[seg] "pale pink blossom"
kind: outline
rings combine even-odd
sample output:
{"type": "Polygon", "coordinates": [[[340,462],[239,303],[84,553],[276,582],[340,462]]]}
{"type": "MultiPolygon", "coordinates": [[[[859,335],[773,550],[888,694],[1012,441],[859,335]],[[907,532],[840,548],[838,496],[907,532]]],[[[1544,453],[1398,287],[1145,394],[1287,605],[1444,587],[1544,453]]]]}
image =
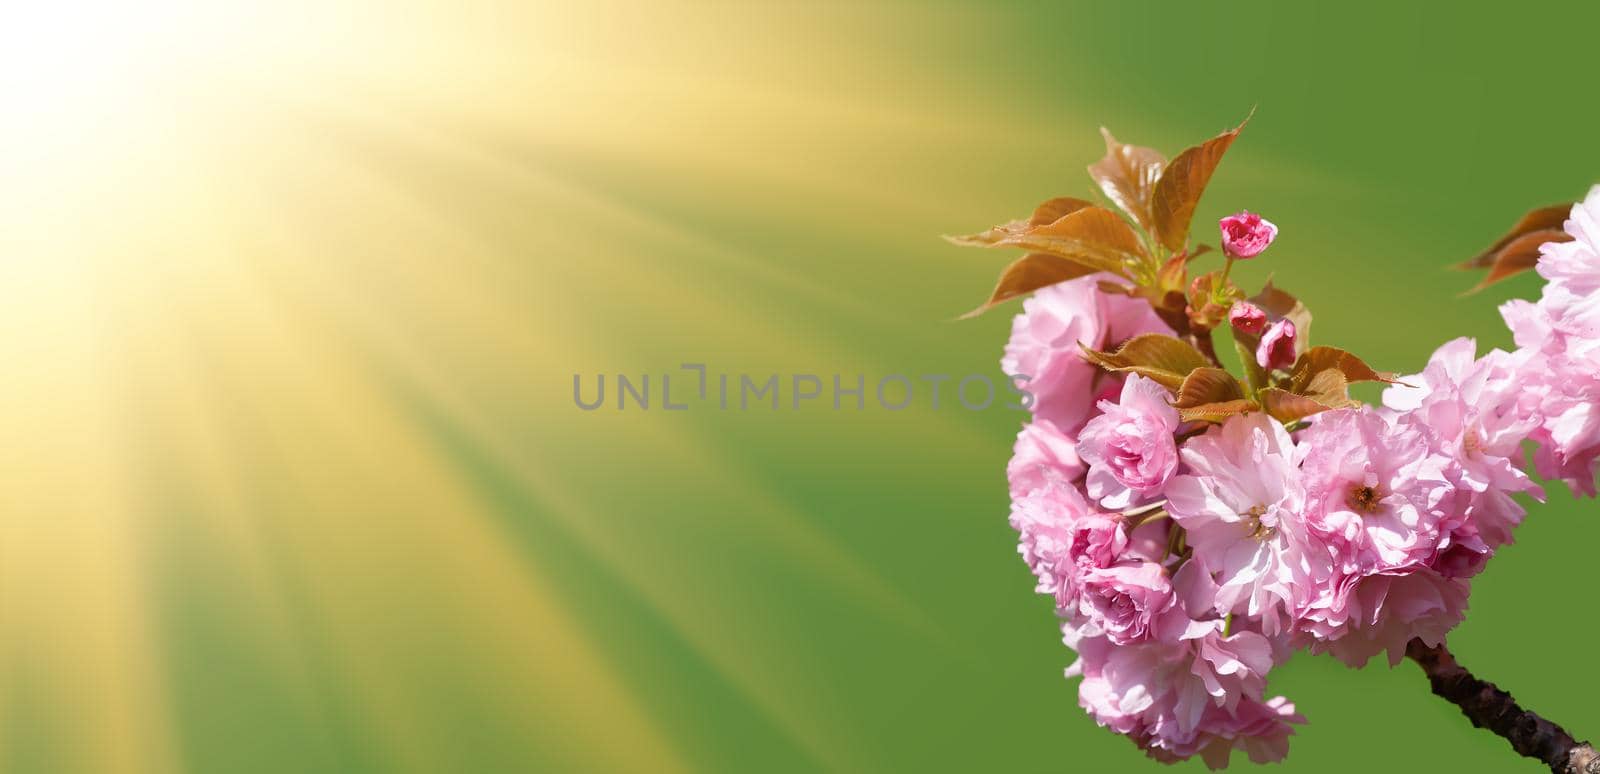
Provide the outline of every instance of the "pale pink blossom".
{"type": "Polygon", "coordinates": [[[1230,308],[1229,321],[1233,328],[1247,334],[1258,335],[1264,331],[1268,321],[1266,313],[1259,307],[1247,301],[1238,301],[1230,308]]]}
{"type": "Polygon", "coordinates": [[[1534,458],[1537,471],[1545,478],[1564,480],[1576,493],[1594,497],[1596,468],[1600,461],[1600,324],[1592,325],[1578,317],[1600,307],[1600,299],[1586,299],[1583,304],[1560,312],[1551,311],[1546,298],[1529,307],[1509,307],[1504,310],[1522,348],[1516,354],[1524,359],[1515,377],[1522,392],[1519,401],[1525,413],[1537,423],[1530,435],[1537,444],[1534,458]]]}
{"type": "Polygon", "coordinates": [[[1164,568],[1155,561],[1123,562],[1109,567],[1087,568],[1076,580],[1078,592],[1078,611],[1085,623],[1085,631],[1100,634],[1114,644],[1125,645],[1156,639],[1176,641],[1188,626],[1190,620],[1183,612],[1164,568]]]}
{"type": "Polygon", "coordinates": [[[1080,434],[1077,454],[1088,466],[1086,485],[1088,494],[1106,508],[1123,509],[1156,496],[1178,468],[1178,454],[1173,435],[1180,424],[1178,412],[1171,404],[1172,394],[1155,381],[1133,374],[1126,379],[1118,402],[1102,401],[1098,404],[1102,413],[1088,422],[1080,434]]]}
{"type": "Polygon", "coordinates": [[[1296,341],[1298,334],[1297,328],[1291,320],[1281,319],[1271,324],[1261,338],[1256,351],[1256,362],[1262,369],[1284,369],[1293,364],[1296,358],[1296,341]]]}
{"type": "Polygon", "coordinates": [[[1259,633],[1246,631],[1223,636],[1221,622],[1214,621],[1176,642],[1154,642],[1118,646],[1104,638],[1084,638],[1068,628],[1065,639],[1079,654],[1079,659],[1066,674],[1084,677],[1079,689],[1080,703],[1101,725],[1128,736],[1152,757],[1169,763],[1199,754],[1212,769],[1226,766],[1231,749],[1245,749],[1253,761],[1268,762],[1283,758],[1292,723],[1305,722],[1284,699],[1261,700],[1266,674],[1274,662],[1272,644],[1259,633]]]}
{"type": "MultiPolygon", "coordinates": [[[[1198,754],[1210,770],[1226,769],[1233,750],[1243,750],[1249,761],[1257,765],[1282,761],[1288,754],[1289,737],[1294,734],[1294,725],[1303,725],[1306,721],[1286,697],[1278,696],[1266,701],[1249,698],[1242,700],[1232,713],[1213,706],[1202,716],[1192,750],[1188,747],[1177,745],[1167,748],[1157,748],[1164,752],[1169,748],[1175,757],[1165,762],[1174,762],[1198,754]]],[[[1152,755],[1158,760],[1164,760],[1160,755],[1152,755]]]]}
{"type": "Polygon", "coordinates": [[[1471,522],[1473,536],[1492,548],[1511,542],[1511,531],[1521,520],[1525,511],[1510,496],[1515,493],[1528,493],[1541,500],[1544,494],[1520,467],[1521,445],[1539,426],[1539,417],[1529,407],[1525,381],[1530,353],[1493,350],[1479,358],[1475,356],[1475,342],[1461,337],[1438,348],[1422,373],[1404,377],[1384,391],[1383,400],[1389,411],[1424,429],[1426,438],[1453,462],[1452,479],[1469,497],[1456,510],[1471,522]]]}
{"type": "Polygon", "coordinates": [[[1329,653],[1352,667],[1362,667],[1372,656],[1387,651],[1390,665],[1399,664],[1408,642],[1415,637],[1430,645],[1438,645],[1464,617],[1469,590],[1467,580],[1446,577],[1430,569],[1416,568],[1406,571],[1359,576],[1347,574],[1332,584],[1322,584],[1318,598],[1302,610],[1297,630],[1308,638],[1312,653],[1329,653]]]}
{"type": "Polygon", "coordinates": [[[1069,486],[1084,473],[1085,468],[1076,452],[1077,440],[1062,431],[1055,423],[1041,417],[1035,417],[1032,421],[1024,425],[1016,440],[1012,457],[1007,467],[1011,498],[1015,501],[1052,482],[1069,486]]]}
{"type": "Polygon", "coordinates": [[[1572,241],[1543,244],[1536,270],[1548,280],[1538,303],[1514,302],[1502,306],[1502,313],[1515,336],[1523,366],[1516,375],[1524,394],[1521,403],[1539,423],[1530,436],[1538,445],[1534,460],[1540,475],[1564,480],[1576,493],[1595,496],[1595,473],[1600,464],[1600,186],[1594,187],[1584,201],[1575,206],[1563,227],[1572,241]]]}
{"type": "Polygon", "coordinates": [[[1317,538],[1337,572],[1364,573],[1418,565],[1431,559],[1440,545],[1443,523],[1464,505],[1452,480],[1452,460],[1433,449],[1422,427],[1365,407],[1324,412],[1300,439],[1301,475],[1307,495],[1304,517],[1308,532],[1317,538]]]}
{"type": "Polygon", "coordinates": [[[1249,211],[1242,212],[1222,218],[1219,222],[1222,245],[1225,254],[1231,257],[1241,259],[1253,258],[1265,250],[1276,238],[1278,229],[1274,224],[1249,211]]]}
{"type": "Polygon", "coordinates": [[[1067,531],[1066,558],[1081,570],[1106,567],[1123,557],[1129,545],[1129,537],[1123,521],[1115,515],[1096,512],[1089,512],[1078,519],[1067,531]]]}
{"type": "Polygon", "coordinates": [[[1142,333],[1172,334],[1172,329],[1160,320],[1146,300],[1102,291],[1099,283],[1119,281],[1111,274],[1096,274],[1070,280],[1040,289],[1023,303],[1023,312],[1016,317],[1001,365],[1007,375],[1027,376],[1021,387],[1034,395],[1033,414],[1053,421],[1061,432],[1074,437],[1093,412],[1099,385],[1110,378],[1084,358],[1080,346],[1101,350],[1114,348],[1127,339],[1142,333]]]}
{"type": "Polygon", "coordinates": [[[1592,187],[1585,199],[1573,207],[1564,226],[1566,233],[1573,237],[1572,241],[1563,243],[1553,242],[1541,246],[1537,272],[1550,282],[1547,291],[1571,298],[1580,298],[1593,295],[1600,290],[1600,184],[1592,187]]]}
{"type": "MultiPolygon", "coordinates": [[[[1308,493],[1307,528],[1328,559],[1331,573],[1299,586],[1295,607],[1297,632],[1315,652],[1328,652],[1353,665],[1363,664],[1372,656],[1387,649],[1392,663],[1399,659],[1412,636],[1436,645],[1462,618],[1468,589],[1463,579],[1479,571],[1493,551],[1482,539],[1471,505],[1477,493],[1462,483],[1470,478],[1448,452],[1460,454],[1459,444],[1442,444],[1422,422],[1428,415],[1419,408],[1406,412],[1382,412],[1365,407],[1323,413],[1301,439],[1302,473],[1308,493]]],[[[1435,378],[1427,382],[1437,396],[1449,391],[1445,381],[1435,378]]]]}
{"type": "Polygon", "coordinates": [[[1294,457],[1294,444],[1284,427],[1266,414],[1257,412],[1235,417],[1184,444],[1182,458],[1190,473],[1174,477],[1165,488],[1168,512],[1187,532],[1188,545],[1217,577],[1217,611],[1259,617],[1267,635],[1277,632],[1295,597],[1295,585],[1309,573],[1305,527],[1302,514],[1306,498],[1294,457]]]}
{"type": "Polygon", "coordinates": [[[1467,518],[1452,522],[1446,530],[1437,554],[1428,565],[1445,578],[1470,578],[1482,571],[1496,549],[1482,538],[1474,521],[1467,518]]]}
{"type": "Polygon", "coordinates": [[[1600,386],[1593,370],[1557,372],[1570,374],[1570,380],[1553,385],[1551,394],[1543,406],[1544,423],[1534,438],[1541,443],[1534,456],[1536,468],[1541,476],[1565,481],[1577,495],[1596,496],[1595,477],[1600,467],[1600,386]]]}
{"type": "Polygon", "coordinates": [[[1111,566],[1128,545],[1128,536],[1122,522],[1112,515],[1097,511],[1075,487],[1059,484],[1050,484],[1033,491],[1012,503],[1011,525],[1019,534],[1019,552],[1037,579],[1036,591],[1054,597],[1059,607],[1070,607],[1075,604],[1078,578],[1085,569],[1111,566]]]}

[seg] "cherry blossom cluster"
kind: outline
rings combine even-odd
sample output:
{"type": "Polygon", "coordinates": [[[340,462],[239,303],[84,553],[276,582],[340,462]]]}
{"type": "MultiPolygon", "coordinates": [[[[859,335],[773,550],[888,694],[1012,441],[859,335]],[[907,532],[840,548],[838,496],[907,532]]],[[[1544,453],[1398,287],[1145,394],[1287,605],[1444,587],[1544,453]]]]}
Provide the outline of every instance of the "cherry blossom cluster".
{"type": "MultiPolygon", "coordinates": [[[[1225,766],[1236,748],[1258,763],[1282,759],[1300,715],[1286,698],[1266,696],[1267,673],[1298,649],[1327,654],[1358,668],[1380,653],[1396,664],[1413,638],[1435,646],[1463,619],[1472,582],[1525,516],[1517,495],[1544,496],[1525,470],[1524,441],[1532,441],[1534,472],[1593,496],[1600,457],[1600,190],[1598,185],[1564,222],[1561,238],[1540,248],[1536,271],[1548,281],[1538,302],[1510,302],[1502,310],[1518,348],[1478,354],[1471,338],[1440,346],[1421,373],[1399,376],[1377,372],[1346,351],[1308,345],[1304,308],[1274,288],[1248,299],[1227,282],[1227,270],[1202,277],[1181,296],[1182,317],[1164,312],[1147,288],[1154,274],[1094,272],[1037,288],[1016,318],[1002,363],[1007,374],[1026,375],[1035,401],[1008,468],[1012,523],[1039,592],[1053,599],[1066,644],[1075,651],[1080,705],[1102,726],[1129,737],[1151,757],[1171,762],[1199,755],[1213,768],[1225,766]],[[1231,378],[1210,352],[1208,320],[1232,334],[1246,378],[1231,378]],[[1386,381],[1380,407],[1349,399],[1347,382],[1386,381]]],[[[1277,228],[1256,214],[1241,213],[1220,222],[1226,266],[1261,255],[1277,237],[1277,228]]]]}

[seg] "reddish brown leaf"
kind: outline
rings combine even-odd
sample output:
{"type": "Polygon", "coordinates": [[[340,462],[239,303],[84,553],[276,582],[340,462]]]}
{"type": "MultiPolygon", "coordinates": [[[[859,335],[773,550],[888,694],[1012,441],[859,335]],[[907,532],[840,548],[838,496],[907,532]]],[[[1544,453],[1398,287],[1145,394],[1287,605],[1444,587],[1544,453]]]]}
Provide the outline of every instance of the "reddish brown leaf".
{"type": "Polygon", "coordinates": [[[1213,172],[1244,125],[1242,122],[1238,127],[1223,133],[1200,145],[1189,148],[1174,157],[1162,172],[1154,188],[1151,200],[1151,222],[1161,243],[1172,251],[1182,250],[1186,242],[1195,209],[1213,172]]]}
{"type": "Polygon", "coordinates": [[[1175,391],[1179,390],[1187,376],[1196,369],[1208,367],[1209,363],[1204,356],[1190,344],[1174,337],[1157,334],[1142,334],[1127,341],[1115,353],[1094,351],[1085,347],[1084,352],[1087,359],[1107,370],[1137,373],[1154,380],[1175,391]]]}
{"type": "Polygon", "coordinates": [[[1501,237],[1493,244],[1475,257],[1457,265],[1458,269],[1467,270],[1481,269],[1492,266],[1495,262],[1497,254],[1514,240],[1532,232],[1548,230],[1560,230],[1573,207],[1573,203],[1565,203],[1535,209],[1525,214],[1501,237]]]}
{"type": "Polygon", "coordinates": [[[1086,207],[1070,213],[1049,224],[1031,228],[1023,233],[1005,237],[996,242],[993,246],[1011,246],[1059,256],[1101,270],[1127,276],[1129,263],[1140,259],[1145,254],[1136,234],[1128,223],[1109,210],[1101,207],[1086,207]]]}
{"type": "Polygon", "coordinates": [[[1301,394],[1329,407],[1336,408],[1357,405],[1348,395],[1348,383],[1344,376],[1338,369],[1331,368],[1316,373],[1302,389],[1301,394]]]}
{"type": "Polygon", "coordinates": [[[1156,277],[1158,287],[1165,291],[1170,290],[1182,291],[1187,283],[1187,256],[1181,253],[1169,259],[1158,271],[1156,277]]]}
{"type": "Polygon", "coordinates": [[[965,248],[991,248],[1004,238],[1013,237],[1025,232],[1035,226],[1026,221],[1012,221],[997,225],[991,229],[976,233],[967,233],[958,237],[953,237],[947,233],[944,237],[944,241],[949,241],[950,245],[959,245],[965,248]]]}
{"type": "Polygon", "coordinates": [[[1092,202],[1071,197],[1057,197],[1040,204],[1027,220],[1020,219],[1007,222],[975,234],[954,236],[946,235],[945,240],[961,246],[971,246],[986,247],[994,246],[1004,240],[1020,236],[1038,227],[1048,225],[1077,210],[1095,206],[1092,202]]]}
{"type": "Polygon", "coordinates": [[[1367,381],[1394,382],[1396,374],[1374,370],[1360,358],[1347,351],[1334,347],[1320,346],[1310,348],[1298,358],[1291,370],[1290,389],[1295,392],[1305,394],[1311,393],[1310,386],[1316,377],[1326,371],[1331,370],[1342,375],[1343,380],[1348,383],[1367,381]]]}
{"type": "Polygon", "coordinates": [[[1038,226],[1047,225],[1075,211],[1088,207],[1094,206],[1092,202],[1072,197],[1057,197],[1046,201],[1036,208],[1029,221],[1030,226],[1038,226]]]}
{"type": "Polygon", "coordinates": [[[1182,382],[1177,395],[1177,399],[1173,405],[1181,409],[1244,399],[1244,392],[1237,379],[1225,370],[1214,367],[1203,367],[1192,370],[1182,382]]]}
{"type": "Polygon", "coordinates": [[[1100,129],[1106,144],[1106,156],[1088,167],[1089,173],[1109,199],[1146,229],[1152,228],[1151,201],[1155,187],[1166,165],[1165,156],[1153,149],[1118,142],[1106,127],[1100,129]]]}
{"type": "Polygon", "coordinates": [[[1093,273],[1095,269],[1057,256],[1038,253],[1030,253],[1005,268],[987,302],[962,316],[962,320],[972,318],[1003,302],[1045,286],[1093,273]]]}
{"type": "Polygon", "coordinates": [[[1534,267],[1539,257],[1539,248],[1546,243],[1572,241],[1573,237],[1564,230],[1548,230],[1531,231],[1513,239],[1500,248],[1492,257],[1492,261],[1487,274],[1470,292],[1475,292],[1534,267]]]}
{"type": "Polygon", "coordinates": [[[1229,417],[1262,409],[1255,401],[1242,398],[1223,402],[1202,404],[1198,406],[1178,409],[1181,421],[1201,421],[1219,423],[1226,421],[1229,417]]]}
{"type": "Polygon", "coordinates": [[[1325,404],[1313,398],[1296,394],[1277,388],[1265,388],[1259,392],[1263,408],[1272,416],[1282,422],[1288,423],[1338,407],[1325,404]]]}
{"type": "Polygon", "coordinates": [[[946,235],[942,238],[951,243],[962,246],[990,247],[1004,239],[1026,233],[1033,226],[1028,220],[1016,220],[995,226],[982,232],[968,235],[946,235]]]}

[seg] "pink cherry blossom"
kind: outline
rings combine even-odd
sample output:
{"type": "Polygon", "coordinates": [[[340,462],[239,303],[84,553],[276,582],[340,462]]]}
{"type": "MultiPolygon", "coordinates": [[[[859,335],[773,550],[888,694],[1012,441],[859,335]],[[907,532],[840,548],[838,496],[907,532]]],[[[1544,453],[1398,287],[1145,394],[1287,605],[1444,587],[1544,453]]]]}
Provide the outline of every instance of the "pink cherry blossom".
{"type": "Polygon", "coordinates": [[[1296,358],[1296,341],[1298,332],[1294,323],[1287,319],[1281,319],[1271,324],[1262,336],[1256,351],[1256,359],[1259,366],[1265,369],[1283,369],[1293,364],[1296,358]]]}
{"type": "Polygon", "coordinates": [[[1117,645],[1105,638],[1084,638],[1069,628],[1065,630],[1067,643],[1079,652],[1079,659],[1066,674],[1084,677],[1079,689],[1080,704],[1102,725],[1128,736],[1156,760],[1171,762],[1200,754],[1211,768],[1223,768],[1232,749],[1245,749],[1253,761],[1268,762],[1282,758],[1292,723],[1304,722],[1285,699],[1261,700],[1267,670],[1274,664],[1272,643],[1258,633],[1246,631],[1224,637],[1220,622],[1213,621],[1180,641],[1117,645]]]}
{"type": "Polygon", "coordinates": [[[1175,757],[1167,762],[1185,759],[1198,754],[1210,770],[1226,769],[1233,750],[1243,750],[1251,763],[1264,764],[1282,761],[1288,754],[1289,737],[1294,733],[1294,725],[1304,724],[1306,720],[1285,697],[1279,696],[1266,701],[1249,698],[1242,700],[1232,713],[1210,706],[1201,719],[1193,748],[1175,745],[1170,748],[1175,757]]]}
{"type": "Polygon", "coordinates": [[[1259,307],[1247,301],[1237,301],[1231,308],[1229,314],[1229,321],[1233,328],[1247,334],[1258,335],[1264,331],[1268,322],[1266,313],[1259,307]]]}
{"type": "Polygon", "coordinates": [[[1186,443],[1181,456],[1191,473],[1174,477],[1165,488],[1168,512],[1187,532],[1188,546],[1217,575],[1217,611],[1259,617],[1267,634],[1278,632],[1295,596],[1295,584],[1308,573],[1306,534],[1302,514],[1306,498],[1294,457],[1294,443],[1282,425],[1265,414],[1258,412],[1235,417],[1186,443]]]}
{"type": "Polygon", "coordinates": [[[1470,578],[1482,571],[1495,550],[1481,535],[1474,521],[1469,518],[1450,522],[1437,553],[1428,565],[1445,578],[1470,578]]]}
{"type": "MultiPolygon", "coordinates": [[[[1493,550],[1483,541],[1469,504],[1476,493],[1460,483],[1469,478],[1445,451],[1460,447],[1442,443],[1419,421],[1426,417],[1420,409],[1400,414],[1363,408],[1325,412],[1301,439],[1302,473],[1308,491],[1307,528],[1330,562],[1331,573],[1296,589],[1296,630],[1315,652],[1328,652],[1355,666],[1381,651],[1389,651],[1391,662],[1398,661],[1412,636],[1435,644],[1462,618],[1467,593],[1464,578],[1478,572],[1493,550]]],[[[1436,375],[1429,383],[1437,394],[1448,389],[1436,375]]]]}
{"type": "Polygon", "coordinates": [[[1320,586],[1324,593],[1302,611],[1297,631],[1312,637],[1309,646],[1313,653],[1329,653],[1352,667],[1361,667],[1372,657],[1387,650],[1390,665],[1399,664],[1408,642],[1415,637],[1432,646],[1443,642],[1447,633],[1463,620],[1469,591],[1467,580],[1448,578],[1425,567],[1404,571],[1360,576],[1348,575],[1333,584],[1320,586]]]}
{"type": "Polygon", "coordinates": [[[1514,313],[1533,311],[1515,320],[1510,312],[1507,320],[1523,327],[1517,331],[1519,345],[1532,336],[1529,323],[1541,318],[1552,323],[1547,339],[1513,353],[1523,358],[1515,379],[1521,392],[1518,400],[1526,415],[1537,422],[1529,437],[1538,444],[1534,457],[1536,468],[1542,477],[1564,480],[1576,493],[1594,497],[1596,469],[1600,464],[1600,346],[1600,335],[1580,334],[1570,319],[1552,317],[1542,301],[1531,310],[1517,309],[1514,313]]]}
{"type": "Polygon", "coordinates": [[[1108,567],[1086,569],[1077,580],[1079,609],[1087,628],[1104,636],[1113,644],[1124,645],[1155,639],[1177,640],[1190,621],[1182,611],[1163,567],[1155,561],[1121,563],[1108,567]],[[1164,622],[1169,622],[1165,637],[1161,636],[1164,622]]]}
{"type": "Polygon", "coordinates": [[[1534,459],[1540,475],[1563,480],[1577,493],[1595,496],[1595,474],[1600,465],[1600,186],[1594,187],[1584,201],[1575,206],[1564,226],[1572,241],[1543,244],[1536,270],[1548,280],[1537,303],[1511,302],[1501,309],[1516,338],[1521,367],[1516,376],[1523,393],[1520,403],[1538,423],[1530,437],[1539,444],[1534,459]]]}
{"type": "Polygon", "coordinates": [[[1219,223],[1224,253],[1231,257],[1241,259],[1253,258],[1265,250],[1276,238],[1278,229],[1274,224],[1249,211],[1242,212],[1222,218],[1219,223]]]}
{"type": "Polygon", "coordinates": [[[1511,542],[1511,530],[1521,521],[1524,511],[1510,496],[1515,493],[1527,493],[1542,500],[1543,492],[1519,466],[1522,442],[1539,427],[1539,417],[1529,409],[1522,374],[1528,369],[1529,352],[1507,353],[1496,349],[1477,359],[1473,340],[1463,337],[1439,347],[1422,373],[1403,377],[1384,391],[1383,400],[1390,412],[1405,416],[1426,431],[1426,437],[1455,464],[1451,470],[1457,485],[1468,493],[1468,501],[1459,505],[1458,514],[1470,520],[1473,536],[1492,548],[1511,542]]]}
{"type": "Polygon", "coordinates": [[[1301,476],[1307,493],[1305,519],[1308,530],[1326,550],[1336,572],[1366,572],[1419,565],[1432,557],[1440,545],[1442,524],[1460,508],[1450,459],[1433,450],[1421,426],[1365,408],[1325,412],[1302,436],[1299,451],[1302,458],[1301,476]]]}
{"type": "Polygon", "coordinates": [[[1076,452],[1077,441],[1063,432],[1055,423],[1041,417],[1036,417],[1022,428],[1016,440],[1012,457],[1007,467],[1011,498],[1017,500],[1051,483],[1069,485],[1083,474],[1085,468],[1076,452]]]}
{"type": "Polygon", "coordinates": [[[1600,185],[1595,185],[1583,201],[1574,206],[1564,226],[1566,233],[1573,237],[1573,241],[1562,243],[1547,243],[1540,248],[1541,255],[1536,268],[1539,274],[1550,282],[1546,290],[1568,298],[1580,298],[1594,295],[1600,288],[1600,185]]]}
{"type": "Polygon", "coordinates": [[[1013,502],[1010,523],[1019,534],[1019,552],[1037,579],[1036,591],[1054,597],[1059,606],[1073,607],[1077,596],[1077,579],[1085,569],[1108,567],[1118,559],[1128,544],[1128,536],[1121,521],[1111,515],[1096,511],[1075,487],[1050,483],[1013,502]]]}
{"type": "Polygon", "coordinates": [[[1173,435],[1180,423],[1178,412],[1171,404],[1171,393],[1154,381],[1135,374],[1126,379],[1118,402],[1102,401],[1097,405],[1103,413],[1088,422],[1081,432],[1077,451],[1080,458],[1088,465],[1087,492],[1105,508],[1122,509],[1155,496],[1178,469],[1178,454],[1173,435]]]}
{"type": "Polygon", "coordinates": [[[1061,432],[1074,436],[1093,412],[1099,384],[1108,378],[1084,358],[1079,345],[1101,350],[1114,347],[1138,333],[1173,333],[1144,299],[1103,292],[1099,283],[1119,281],[1112,274],[1093,274],[1042,288],[1023,303],[1023,312],[1016,317],[1002,363],[1005,374],[1029,377],[1021,386],[1034,396],[1033,414],[1053,421],[1061,432]]]}

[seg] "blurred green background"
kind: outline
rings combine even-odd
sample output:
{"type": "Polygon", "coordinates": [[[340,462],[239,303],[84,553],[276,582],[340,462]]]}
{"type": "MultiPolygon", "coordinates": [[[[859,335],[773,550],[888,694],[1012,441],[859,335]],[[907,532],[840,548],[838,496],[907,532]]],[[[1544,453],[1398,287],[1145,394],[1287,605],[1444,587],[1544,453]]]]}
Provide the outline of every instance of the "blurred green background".
{"type": "MultiPolygon", "coordinates": [[[[82,17],[41,8],[8,25],[0,282],[0,476],[0,767],[7,771],[1132,771],[1158,768],[1080,711],[1048,600],[1034,595],[1008,523],[1004,467],[1021,414],[917,398],[907,410],[763,410],[577,410],[572,376],[661,374],[693,361],[725,374],[993,375],[1016,304],[961,323],[1011,255],[955,248],[937,240],[1023,215],[1047,196],[1087,194],[1102,123],[1124,140],[1176,152],[1256,113],[1202,200],[1195,233],[1241,207],[1264,213],[1283,229],[1274,249],[1238,272],[1250,284],[1272,272],[1315,311],[1314,339],[1352,349],[1382,369],[1416,371],[1436,345],[1461,334],[1508,346],[1496,304],[1538,292],[1532,276],[1462,299],[1474,278],[1443,268],[1478,251],[1527,208],[1579,197],[1600,175],[1593,42],[1600,6],[1225,3],[346,3],[98,6],[82,17]]],[[[1578,735],[1600,734],[1592,671],[1594,506],[1556,488],[1477,583],[1468,620],[1450,639],[1462,661],[1578,735]]],[[[1350,671],[1329,659],[1298,656],[1271,679],[1309,717],[1283,770],[1535,771],[1436,697],[1412,664],[1350,671]]]]}

